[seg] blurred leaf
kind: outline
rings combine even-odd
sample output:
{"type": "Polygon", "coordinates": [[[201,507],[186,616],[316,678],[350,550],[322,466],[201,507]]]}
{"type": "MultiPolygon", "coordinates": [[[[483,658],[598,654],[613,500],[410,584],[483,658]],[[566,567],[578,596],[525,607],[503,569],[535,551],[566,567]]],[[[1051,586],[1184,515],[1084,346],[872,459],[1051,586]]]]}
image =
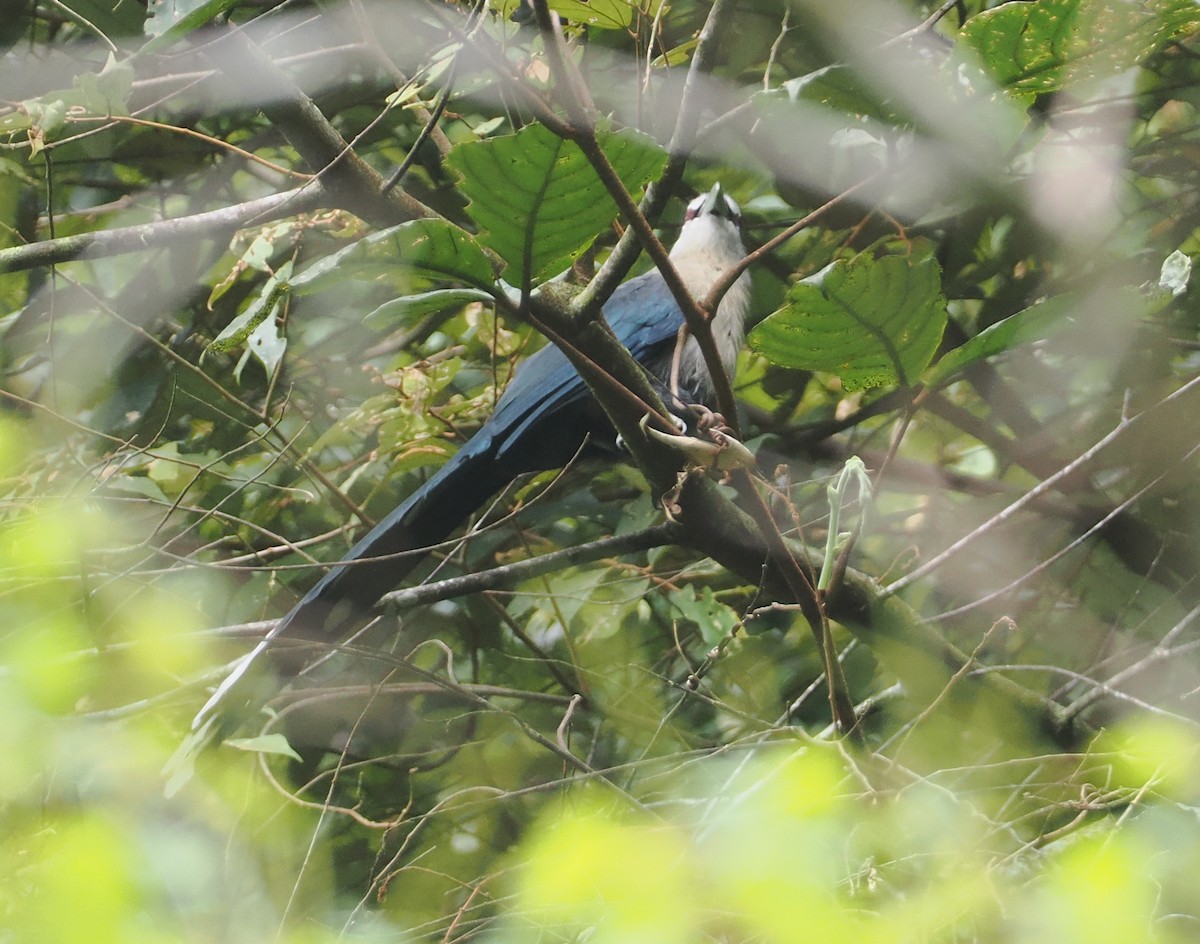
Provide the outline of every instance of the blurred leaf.
{"type": "Polygon", "coordinates": [[[128,102],[132,89],[135,73],[133,67],[125,62],[118,62],[111,52],[103,69],[98,73],[84,73],[75,78],[75,84],[80,93],[80,104],[90,112],[97,115],[128,115],[128,102]]]}
{"type": "MultiPolygon", "coordinates": [[[[517,285],[540,282],[568,268],[572,262],[617,215],[618,210],[582,151],[574,144],[560,138],[540,125],[530,124],[516,134],[460,144],[450,153],[449,164],[461,177],[461,190],[471,200],[467,210],[482,230],[481,241],[506,261],[506,279],[517,285]]],[[[650,138],[630,130],[599,134],[601,146],[624,184],[637,197],[645,184],[661,167],[666,156],[650,138]]]]}
{"type": "MultiPolygon", "coordinates": [[[[142,35],[146,13],[146,4],[127,0],[61,0],[62,5],[84,19],[107,38],[142,35]]],[[[88,38],[94,38],[95,34],[93,30],[80,24],[80,28],[88,38]]]]}
{"type": "MultiPolygon", "coordinates": [[[[1086,297],[1078,293],[1069,293],[1041,301],[990,326],[960,346],[948,352],[922,376],[922,382],[931,387],[941,386],[970,364],[1026,344],[1051,337],[1059,330],[1065,330],[1075,323],[1075,316],[1086,303],[1086,297]]],[[[1131,318],[1145,316],[1163,303],[1130,288],[1121,294],[1120,304],[1129,312],[1131,318]]]]}
{"type": "Polygon", "coordinates": [[[1169,39],[1194,29],[1200,24],[1200,8],[1191,0],[1153,0],[1136,4],[1121,0],[1040,0],[1036,2],[1008,2],[971,17],[960,32],[960,41],[975,49],[995,81],[1012,91],[1040,93],[1053,92],[1075,82],[1109,77],[1138,63],[1169,39]]]}
{"type": "Polygon", "coordinates": [[[878,259],[862,253],[851,260],[837,262],[790,288],[785,306],[769,316],[749,334],[750,346],[773,362],[788,367],[837,373],[847,391],[891,383],[913,384],[935,352],[946,324],[946,304],[941,292],[939,267],[931,257],[914,264],[899,255],[878,259]]]}
{"type": "Polygon", "coordinates": [[[1159,284],[1159,288],[1174,297],[1178,297],[1188,290],[1192,268],[1192,261],[1190,257],[1179,250],[1175,250],[1166,258],[1161,269],[1159,284]]]}
{"type": "Polygon", "coordinates": [[[1021,345],[1047,337],[1051,328],[1075,312],[1080,301],[1078,295],[1062,295],[1042,301],[987,328],[960,346],[948,352],[928,370],[922,380],[930,387],[940,386],[971,364],[1021,345]]]}
{"type": "Polygon", "coordinates": [[[470,289],[442,289],[398,298],[387,302],[367,314],[364,318],[364,322],[374,328],[385,330],[392,328],[398,322],[404,322],[423,315],[476,301],[490,303],[493,297],[486,292],[470,289]]]}
{"type": "Polygon", "coordinates": [[[277,733],[272,733],[253,737],[225,739],[222,743],[228,746],[242,751],[283,756],[299,761],[303,760],[291,746],[284,735],[277,733]]]}
{"type": "Polygon", "coordinates": [[[158,0],[151,4],[150,14],[145,23],[145,33],[155,38],[144,47],[144,51],[152,51],[167,46],[198,28],[207,24],[216,17],[235,6],[238,0],[158,0]]]}
{"type": "Polygon", "coordinates": [[[305,269],[291,280],[291,290],[302,295],[324,291],[350,278],[378,281],[388,285],[396,285],[415,275],[441,280],[465,283],[487,291],[493,286],[494,276],[491,263],[474,239],[468,234],[450,224],[435,220],[416,220],[373,233],[338,251],[322,258],[305,269]]]}
{"type": "MultiPolygon", "coordinates": [[[[887,96],[879,93],[873,85],[864,79],[861,73],[846,66],[834,65],[825,67],[783,83],[782,87],[792,101],[808,101],[845,114],[874,118],[886,124],[901,124],[905,120],[891,105],[887,96]]],[[[779,94],[776,92],[766,92],[759,95],[779,94]]]]}
{"type": "Polygon", "coordinates": [[[738,615],[728,606],[717,600],[711,587],[704,587],[701,593],[697,594],[695,587],[690,584],[669,593],[669,600],[685,620],[696,627],[705,643],[710,646],[715,645],[728,636],[739,623],[738,615]]]}

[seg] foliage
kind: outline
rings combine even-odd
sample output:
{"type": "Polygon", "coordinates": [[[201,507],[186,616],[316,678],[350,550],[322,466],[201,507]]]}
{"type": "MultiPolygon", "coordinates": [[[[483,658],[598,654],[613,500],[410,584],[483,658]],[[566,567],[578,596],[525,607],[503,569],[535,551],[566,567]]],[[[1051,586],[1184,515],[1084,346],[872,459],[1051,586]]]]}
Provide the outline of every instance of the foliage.
{"type": "MultiPolygon", "coordinates": [[[[20,0],[0,33],[0,605],[0,864],[0,941],[488,940],[1187,941],[1197,936],[1197,773],[1197,349],[1199,10],[1190,0],[836,4],[659,0],[239,4],[224,0],[20,0]],[[180,763],[190,718],[228,667],[355,539],[466,441],[545,326],[618,377],[623,367],[586,333],[587,306],[635,262],[631,197],[669,245],[685,198],[719,181],[741,203],[753,260],[755,321],[733,385],[756,469],[679,475],[685,461],[589,459],[518,482],[419,569],[379,622],[350,643],[334,639],[307,681],[257,698],[261,710],[218,746],[180,763]],[[847,702],[857,711],[852,732],[831,724],[847,702]]],[[[638,429],[619,398],[603,402],[623,429],[638,429]]]]}

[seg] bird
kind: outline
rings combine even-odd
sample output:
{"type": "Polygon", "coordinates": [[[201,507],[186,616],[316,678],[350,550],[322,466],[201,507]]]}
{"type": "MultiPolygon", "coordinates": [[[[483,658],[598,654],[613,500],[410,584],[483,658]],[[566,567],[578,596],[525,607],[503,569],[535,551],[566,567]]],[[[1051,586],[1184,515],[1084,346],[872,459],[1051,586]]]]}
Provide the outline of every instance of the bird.
{"type": "MultiPolygon", "coordinates": [[[[612,430],[574,366],[555,345],[546,345],[520,364],[489,418],[453,457],[355,544],[223,679],[193,721],[193,730],[203,726],[259,657],[289,638],[331,638],[356,621],[362,621],[382,595],[395,587],[418,562],[418,551],[443,541],[467,518],[520,474],[565,466],[589,440],[612,430]]],[[[686,318],[657,268],[625,282],[616,289],[602,309],[611,331],[663,390],[669,390],[678,333],[686,318]]],[[[681,229],[669,256],[691,298],[702,301],[720,276],[745,256],[739,206],[718,184],[689,202],[681,229]]],[[[732,376],[742,343],[750,301],[749,272],[741,274],[721,301],[711,324],[723,369],[732,376]]],[[[696,339],[688,337],[678,359],[676,400],[701,404],[713,402],[714,385],[696,339]]],[[[288,676],[299,672],[293,656],[275,660],[277,670],[288,676]]]]}

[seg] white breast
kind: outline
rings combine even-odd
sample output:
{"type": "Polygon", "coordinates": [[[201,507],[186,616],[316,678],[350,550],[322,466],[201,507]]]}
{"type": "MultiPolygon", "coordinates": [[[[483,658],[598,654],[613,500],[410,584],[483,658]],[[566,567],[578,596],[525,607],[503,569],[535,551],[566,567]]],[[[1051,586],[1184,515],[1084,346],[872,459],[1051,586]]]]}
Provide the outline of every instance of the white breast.
{"type": "MultiPolygon", "coordinates": [[[[703,301],[720,275],[744,256],[745,252],[736,224],[713,214],[691,220],[685,224],[670,254],[673,263],[690,295],[698,301],[703,301]]],[[[713,324],[713,334],[726,372],[732,377],[745,332],[745,322],[750,300],[750,278],[747,272],[742,274],[726,294],[719,306],[713,324]]],[[[696,393],[707,397],[711,392],[711,386],[699,347],[694,339],[689,339],[683,352],[681,363],[681,382],[696,393]]]]}

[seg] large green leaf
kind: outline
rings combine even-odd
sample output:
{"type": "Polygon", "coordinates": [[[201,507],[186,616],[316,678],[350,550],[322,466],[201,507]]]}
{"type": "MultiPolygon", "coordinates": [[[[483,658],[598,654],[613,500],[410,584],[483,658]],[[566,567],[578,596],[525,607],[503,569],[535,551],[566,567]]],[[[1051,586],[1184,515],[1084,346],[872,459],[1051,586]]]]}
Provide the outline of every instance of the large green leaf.
{"type": "Polygon", "coordinates": [[[960,40],[975,50],[994,79],[1003,86],[1016,92],[1049,93],[1073,82],[1109,76],[1134,66],[1169,39],[1200,27],[1200,8],[1191,0],[1147,0],[1133,3],[1126,0],[1038,0],[1038,2],[1008,2],[971,18],[960,33],[960,40]]]}
{"type": "MultiPolygon", "coordinates": [[[[541,282],[565,269],[616,216],[618,210],[582,151],[573,143],[561,139],[541,125],[530,125],[513,135],[459,144],[451,153],[449,162],[462,178],[462,190],[471,201],[468,211],[482,231],[481,240],[507,262],[506,276],[512,283],[541,282]]],[[[631,130],[599,134],[602,148],[626,187],[636,192],[660,169],[666,157],[650,138],[631,130]]]]}
{"type": "Polygon", "coordinates": [[[852,260],[836,262],[814,276],[790,287],[785,304],[752,331],[749,340],[753,348],[775,363],[792,368],[827,371],[839,375],[847,391],[891,383],[911,384],[928,364],[942,336],[947,316],[937,263],[930,257],[915,263],[897,255],[878,259],[862,254],[852,260]]]}
{"type": "Polygon", "coordinates": [[[398,225],[367,236],[308,267],[291,281],[291,290],[298,294],[309,294],[327,289],[349,278],[382,281],[406,291],[408,280],[414,275],[470,285],[489,291],[494,281],[494,272],[488,257],[470,235],[447,223],[436,220],[417,220],[398,225]]]}

